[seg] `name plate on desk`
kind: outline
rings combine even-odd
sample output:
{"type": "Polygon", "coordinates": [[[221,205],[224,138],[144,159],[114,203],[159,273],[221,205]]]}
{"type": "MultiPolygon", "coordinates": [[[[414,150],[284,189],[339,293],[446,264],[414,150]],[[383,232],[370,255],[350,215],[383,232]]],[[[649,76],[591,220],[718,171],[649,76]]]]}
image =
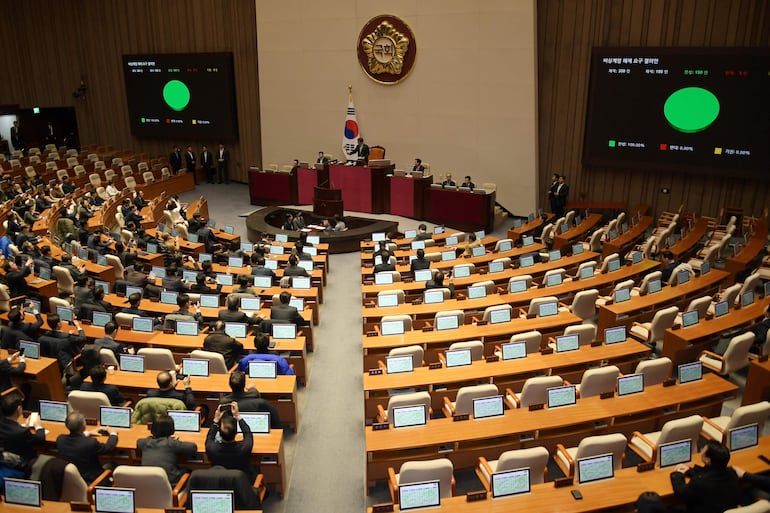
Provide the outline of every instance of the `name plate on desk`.
{"type": "Polygon", "coordinates": [[[429,370],[441,369],[443,367],[441,362],[431,362],[429,365],[429,370]]]}
{"type": "Polygon", "coordinates": [[[384,503],[382,504],[376,504],[372,506],[372,512],[375,513],[389,513],[394,511],[394,504],[392,503],[384,503]]]}
{"type": "Polygon", "coordinates": [[[382,375],[383,373],[383,369],[381,368],[371,368],[373,369],[369,369],[369,375],[371,376],[378,375],[382,375]]]}
{"type": "Polygon", "coordinates": [[[466,502],[472,502],[486,500],[487,498],[487,492],[483,490],[481,491],[470,492],[466,494],[466,502]]]}
{"type": "Polygon", "coordinates": [[[491,355],[486,357],[486,362],[489,363],[493,363],[499,361],[499,356],[495,355],[491,355]]]}
{"type": "Polygon", "coordinates": [[[562,478],[558,478],[554,480],[554,486],[555,488],[559,488],[567,486],[572,486],[574,483],[574,478],[572,477],[564,477],[562,478]]]}
{"type": "Polygon", "coordinates": [[[87,501],[83,502],[79,501],[70,501],[70,511],[76,511],[91,512],[91,506],[87,501]]]}
{"type": "Polygon", "coordinates": [[[602,341],[598,340],[594,340],[596,341],[592,341],[590,345],[592,347],[597,347],[602,346],[602,341]]]}
{"type": "Polygon", "coordinates": [[[483,321],[479,321],[475,324],[478,326],[486,326],[488,323],[488,321],[487,321],[481,320],[483,321]]]}
{"type": "Polygon", "coordinates": [[[431,332],[433,331],[433,327],[431,326],[424,326],[422,329],[423,332],[431,332]]]}
{"type": "Polygon", "coordinates": [[[676,384],[676,379],[674,378],[667,378],[662,382],[662,386],[664,387],[668,387],[673,386],[676,384]]]}
{"type": "Polygon", "coordinates": [[[470,417],[469,414],[463,414],[459,415],[455,415],[452,417],[453,421],[457,422],[458,421],[465,421],[469,420],[470,417]]]}
{"type": "Polygon", "coordinates": [[[372,426],[373,431],[388,430],[390,425],[389,422],[383,422],[381,423],[373,423],[372,426]]]}
{"type": "Polygon", "coordinates": [[[467,297],[463,294],[458,294],[456,297],[457,301],[464,301],[466,298],[467,297]]]}
{"type": "Polygon", "coordinates": [[[600,393],[600,399],[609,399],[614,397],[614,392],[612,391],[607,391],[609,392],[604,392],[600,393]]]}
{"type": "Polygon", "coordinates": [[[412,305],[418,305],[422,304],[422,299],[416,299],[412,301],[412,305]]]}
{"type": "Polygon", "coordinates": [[[551,347],[547,347],[545,348],[541,348],[540,352],[541,352],[542,355],[549,355],[554,353],[554,349],[551,347]]]}
{"type": "Polygon", "coordinates": [[[638,473],[639,472],[643,472],[653,470],[655,467],[655,462],[643,462],[638,464],[636,468],[638,473]]]}
{"type": "Polygon", "coordinates": [[[482,275],[488,274],[487,273],[487,269],[482,268],[482,269],[479,270],[479,274],[482,275]]]}
{"type": "Polygon", "coordinates": [[[529,405],[528,410],[531,411],[543,410],[545,406],[545,403],[534,403],[529,405]]]}
{"type": "Polygon", "coordinates": [[[364,304],[365,308],[375,308],[375,306],[376,306],[374,302],[368,302],[364,304]]]}
{"type": "Polygon", "coordinates": [[[367,337],[374,337],[378,335],[378,332],[376,331],[367,331],[366,334],[367,337]]]}

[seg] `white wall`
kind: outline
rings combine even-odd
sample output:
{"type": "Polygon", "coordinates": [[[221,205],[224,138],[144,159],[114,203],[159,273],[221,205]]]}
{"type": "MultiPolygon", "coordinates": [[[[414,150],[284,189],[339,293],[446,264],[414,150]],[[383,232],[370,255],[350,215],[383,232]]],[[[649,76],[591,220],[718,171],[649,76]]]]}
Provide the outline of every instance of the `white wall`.
{"type": "Polygon", "coordinates": [[[363,0],[256,0],[263,163],[289,164],[293,158],[312,161],[320,149],[340,157],[348,84],[352,85],[360,129],[368,144],[385,146],[387,155],[400,168],[409,167],[416,156],[431,164],[434,176],[450,172],[457,178],[470,173],[476,183],[497,182],[497,201],[515,213],[526,214],[535,209],[537,192],[536,10],[534,0],[397,0],[384,4],[363,0]],[[416,63],[410,75],[398,85],[386,86],[373,82],[362,71],[355,55],[359,31],[370,18],[382,14],[393,14],[402,18],[414,32],[418,49],[416,63]]]}

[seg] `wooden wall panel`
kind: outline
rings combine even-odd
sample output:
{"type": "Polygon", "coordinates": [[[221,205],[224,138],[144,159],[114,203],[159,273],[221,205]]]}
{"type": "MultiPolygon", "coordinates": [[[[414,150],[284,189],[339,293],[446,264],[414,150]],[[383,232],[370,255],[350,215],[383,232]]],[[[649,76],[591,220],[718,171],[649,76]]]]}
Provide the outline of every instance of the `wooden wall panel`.
{"type": "Polygon", "coordinates": [[[132,137],[129,129],[121,55],[134,53],[233,52],[239,133],[239,142],[227,144],[231,151],[231,179],[246,182],[248,166],[261,164],[261,148],[255,0],[31,0],[16,3],[6,14],[0,36],[0,46],[9,50],[6,61],[0,71],[0,104],[18,104],[24,108],[33,107],[74,106],[77,113],[81,142],[108,144],[117,148],[126,148],[155,155],[168,155],[173,144],[192,144],[197,150],[201,144],[207,144],[211,150],[219,141],[181,141],[132,137]],[[82,76],[89,90],[84,100],[73,100],[72,93],[79,85],[82,76]]]}
{"type": "MultiPolygon", "coordinates": [[[[553,171],[567,174],[573,200],[626,200],[631,207],[639,203],[647,203],[657,212],[674,209],[684,202],[687,210],[715,216],[722,206],[742,207],[748,213],[759,213],[770,204],[770,181],[757,182],[752,180],[612,168],[584,168],[581,163],[582,148],[590,67],[590,52],[592,46],[770,46],[770,7],[768,2],[758,0],[538,0],[539,165],[539,184],[547,184],[553,171]],[[660,187],[670,187],[671,195],[659,194],[660,187]]],[[[541,193],[539,201],[542,206],[547,206],[545,194],[541,193]]]]}

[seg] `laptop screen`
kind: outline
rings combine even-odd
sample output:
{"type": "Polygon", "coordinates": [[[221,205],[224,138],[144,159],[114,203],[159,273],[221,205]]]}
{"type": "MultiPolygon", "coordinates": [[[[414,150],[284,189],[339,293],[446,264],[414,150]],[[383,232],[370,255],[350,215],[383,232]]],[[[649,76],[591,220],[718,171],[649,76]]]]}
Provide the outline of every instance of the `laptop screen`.
{"type": "Polygon", "coordinates": [[[491,324],[495,324],[509,322],[511,321],[511,308],[501,308],[503,309],[491,310],[489,320],[491,324]]]}
{"type": "Polygon", "coordinates": [[[741,296],[741,306],[743,307],[747,307],[753,304],[754,302],[754,292],[752,291],[746,291],[748,292],[744,292],[741,296]]]}
{"type": "Polygon", "coordinates": [[[68,406],[66,402],[61,402],[44,400],[40,400],[40,420],[58,422],[65,422],[68,412],[68,406]]]}
{"type": "Polygon", "coordinates": [[[559,260],[561,257],[561,251],[559,250],[552,250],[550,251],[549,252],[549,261],[553,262],[554,261],[559,260]]]}
{"type": "Polygon", "coordinates": [[[193,336],[198,336],[198,325],[197,321],[185,321],[177,320],[176,323],[176,332],[178,335],[193,336]]]}
{"type": "Polygon", "coordinates": [[[208,253],[200,253],[198,257],[199,263],[202,263],[207,261],[211,262],[212,260],[212,255],[208,253]]]}
{"type": "Polygon", "coordinates": [[[233,275],[230,274],[218,273],[215,276],[217,284],[219,284],[225,286],[229,286],[233,285],[233,275]]]}
{"type": "Polygon", "coordinates": [[[444,291],[441,289],[431,289],[425,291],[423,295],[423,299],[426,304],[430,304],[443,303],[444,301],[444,291]]]}
{"type": "MultiPolygon", "coordinates": [[[[270,416],[269,412],[242,412],[241,416],[246,422],[252,432],[256,434],[266,434],[270,432],[270,416]]],[[[241,432],[239,425],[236,432],[241,432]]]]}
{"type": "Polygon", "coordinates": [[[408,239],[413,238],[415,238],[417,234],[417,231],[415,230],[406,230],[404,233],[404,238],[408,239]]]}
{"type": "Polygon", "coordinates": [[[162,278],[166,277],[166,270],[164,267],[160,266],[152,266],[151,271],[155,276],[157,278],[162,278]]]}
{"type": "Polygon", "coordinates": [[[570,228],[568,224],[565,223],[561,225],[559,229],[561,234],[566,233],[570,228]]]}
{"type": "Polygon", "coordinates": [[[190,495],[191,513],[233,513],[234,507],[234,491],[190,491],[190,495]]]}
{"type": "Polygon", "coordinates": [[[241,242],[240,245],[239,249],[242,251],[249,253],[253,253],[254,244],[249,242],[241,242]]]}
{"type": "Polygon", "coordinates": [[[92,322],[94,326],[102,327],[112,320],[112,314],[104,312],[92,311],[92,322]]]}
{"type": "Polygon", "coordinates": [[[458,329],[459,325],[458,317],[454,315],[450,316],[437,317],[436,321],[436,330],[441,330],[458,329]]]}
{"type": "Polygon", "coordinates": [[[387,373],[390,374],[409,372],[413,372],[413,359],[412,355],[400,355],[396,356],[390,356],[386,358],[386,365],[387,373]]]}
{"type": "Polygon", "coordinates": [[[297,326],[294,324],[272,324],[272,334],[273,338],[278,339],[295,339],[297,335],[297,326]]]}
{"type": "Polygon", "coordinates": [[[527,356],[526,349],[526,342],[512,342],[501,345],[502,355],[502,359],[507,360],[524,358],[527,356]]]}
{"type": "Polygon", "coordinates": [[[269,249],[269,254],[276,255],[283,255],[284,251],[284,250],[283,246],[275,245],[271,245],[269,249]]]}
{"type": "Polygon", "coordinates": [[[715,304],[715,317],[717,318],[721,317],[725,315],[729,312],[729,305],[727,301],[720,301],[715,304]]]}
{"type": "Polygon", "coordinates": [[[192,243],[197,243],[199,242],[199,238],[197,234],[195,233],[188,233],[188,241],[192,243]]]}
{"type": "Polygon", "coordinates": [[[320,244],[320,236],[314,235],[316,236],[310,235],[306,239],[308,244],[312,244],[315,245],[320,244]]]}
{"type": "Polygon", "coordinates": [[[505,269],[505,264],[501,261],[492,261],[494,262],[490,262],[488,267],[489,273],[494,273],[501,272],[505,269]]]}
{"type": "Polygon", "coordinates": [[[168,410],[168,414],[173,420],[175,431],[186,432],[200,432],[200,412],[196,411],[168,410]]]}
{"type": "Polygon", "coordinates": [[[521,227],[523,223],[521,218],[515,218],[513,222],[513,227],[514,229],[519,228],[521,227]]]}
{"type": "Polygon", "coordinates": [[[176,305],[177,303],[178,292],[170,291],[162,291],[160,294],[160,303],[165,304],[176,305]]]}
{"type": "Polygon", "coordinates": [[[579,349],[579,335],[563,335],[556,337],[556,351],[559,353],[577,350],[579,349]]]}
{"type": "Polygon", "coordinates": [[[40,279],[45,280],[50,280],[51,276],[51,270],[48,268],[44,267],[40,267],[39,274],[40,279]]]}
{"type": "Polygon", "coordinates": [[[278,268],[278,260],[266,259],[265,262],[265,268],[273,270],[277,270],[278,268]]]}
{"type": "Polygon", "coordinates": [[[277,361],[249,361],[248,366],[248,373],[250,378],[267,379],[275,379],[277,376],[277,361]]]}
{"type": "Polygon", "coordinates": [[[11,478],[5,478],[5,502],[8,504],[13,504],[25,506],[41,507],[42,496],[41,485],[41,481],[35,481],[11,478]]]}
{"type": "Polygon", "coordinates": [[[313,261],[311,260],[300,260],[297,265],[302,268],[306,270],[309,273],[313,271],[313,261]]]}
{"type": "Polygon", "coordinates": [[[617,382],[618,396],[623,396],[643,392],[644,388],[644,375],[640,373],[638,374],[632,374],[618,377],[617,382]]]}
{"type": "Polygon", "coordinates": [[[377,306],[382,308],[383,307],[394,307],[398,306],[398,298],[399,298],[398,294],[381,294],[383,295],[378,295],[377,300],[377,306]]]}
{"type": "Polygon", "coordinates": [[[678,366],[678,372],[680,384],[683,384],[702,380],[702,363],[698,361],[695,362],[684,364],[678,366]]]}
{"type": "Polygon", "coordinates": [[[539,317],[553,316],[558,314],[558,303],[554,301],[555,302],[549,302],[540,304],[538,313],[539,317]]]}
{"type": "Polygon", "coordinates": [[[209,377],[209,360],[205,359],[191,358],[182,358],[182,373],[191,376],[209,377]]]}
{"type": "Polygon", "coordinates": [[[677,283],[681,285],[686,283],[690,281],[690,275],[689,271],[685,270],[682,270],[678,272],[677,277],[677,283]]]}
{"type": "Polygon", "coordinates": [[[56,308],[56,312],[59,316],[62,321],[66,321],[71,322],[73,319],[73,310],[70,308],[58,306],[56,308]]]}
{"type": "Polygon", "coordinates": [[[19,349],[24,351],[24,356],[28,358],[35,359],[40,359],[40,343],[31,341],[21,340],[19,342],[19,349]]]}
{"type": "Polygon", "coordinates": [[[509,282],[509,291],[512,293],[516,293],[523,292],[527,290],[527,281],[523,279],[519,280],[514,280],[509,282]]]}
{"type": "Polygon", "coordinates": [[[548,404],[548,408],[552,408],[572,405],[576,404],[576,387],[573,385],[568,386],[552,387],[547,389],[548,404]]]}
{"type": "Polygon", "coordinates": [[[158,245],[154,243],[147,243],[147,252],[150,254],[157,254],[158,252],[158,245]]]}
{"type": "Polygon", "coordinates": [[[421,269],[423,270],[418,270],[414,272],[414,277],[415,281],[420,282],[424,282],[428,281],[432,279],[432,270],[428,269],[421,269]]]}
{"type": "Polygon", "coordinates": [[[473,248],[472,249],[472,256],[475,257],[480,257],[485,255],[486,254],[486,250],[484,246],[478,246],[473,248]]]}
{"type": "Polygon", "coordinates": [[[522,256],[519,260],[520,267],[523,268],[530,267],[534,265],[534,257],[531,255],[524,255],[526,256],[522,256]]]}
{"type": "Polygon", "coordinates": [[[615,291],[615,297],[614,299],[615,303],[621,303],[630,300],[631,296],[631,292],[630,288],[623,288],[615,291]]]}
{"type": "Polygon", "coordinates": [[[643,259],[643,253],[639,251],[636,251],[632,253],[632,263],[635,264],[641,263],[643,259]]]}
{"type": "Polygon", "coordinates": [[[153,329],[153,319],[148,317],[133,317],[132,320],[132,330],[140,332],[152,333],[153,329]]]}
{"type": "Polygon", "coordinates": [[[258,297],[240,297],[240,308],[243,310],[252,311],[256,311],[261,309],[261,299],[258,297]]]}
{"type": "Polygon", "coordinates": [[[615,259],[610,260],[608,264],[608,271],[610,272],[614,272],[620,269],[621,265],[620,259],[615,258],[615,259]]]}
{"type": "Polygon", "coordinates": [[[272,278],[269,276],[254,276],[253,281],[254,287],[268,288],[272,286],[272,278]]]}
{"type": "Polygon", "coordinates": [[[561,285],[563,280],[563,278],[561,274],[557,273],[556,274],[552,274],[547,276],[546,281],[546,286],[550,287],[555,286],[561,285]]]}
{"type": "Polygon", "coordinates": [[[522,245],[525,247],[529,246],[534,244],[534,237],[532,236],[523,236],[522,239],[522,245]]]}
{"type": "Polygon", "coordinates": [[[100,406],[100,425],[107,427],[130,428],[131,408],[100,406]]]}
{"type": "MultiPolygon", "coordinates": [[[[498,251],[501,252],[510,251],[512,248],[512,242],[508,240],[504,240],[506,241],[500,241],[498,245],[498,251]]],[[[525,246],[529,244],[524,243],[525,246]]],[[[525,240],[528,237],[524,237],[525,240]]]]}
{"type": "Polygon", "coordinates": [[[193,271],[187,270],[183,271],[183,280],[193,283],[197,281],[197,273],[199,272],[195,271],[193,271]]]}
{"type": "Polygon", "coordinates": [[[698,323],[698,312],[696,309],[691,311],[687,311],[682,314],[682,324],[684,328],[699,324],[698,323]]]}
{"type": "Polygon", "coordinates": [[[395,428],[418,426],[425,425],[427,421],[427,417],[426,408],[424,404],[416,405],[398,407],[394,407],[392,410],[392,422],[395,428]]]}
{"type": "Polygon", "coordinates": [[[229,257],[228,260],[228,266],[231,267],[236,267],[238,268],[243,267],[243,258],[241,257],[229,257]]]}
{"type": "Polygon", "coordinates": [[[516,469],[493,473],[491,476],[491,489],[493,498],[497,498],[527,493],[530,492],[530,468],[516,469]]]}
{"type": "Polygon", "coordinates": [[[144,373],[144,356],[138,355],[121,354],[119,357],[119,366],[121,371],[130,372],[135,372],[144,373]]]}
{"type": "Polygon", "coordinates": [[[135,287],[127,286],[126,289],[126,297],[128,297],[133,294],[138,294],[143,297],[143,289],[139,287],[135,287]]]}
{"type": "Polygon", "coordinates": [[[691,460],[692,450],[692,439],[685,439],[678,441],[662,444],[658,447],[659,455],[659,464],[660,468],[664,468],[682,463],[686,463],[691,460]]]}
{"type": "Polygon", "coordinates": [[[575,255],[579,255],[583,253],[585,249],[583,245],[581,244],[575,244],[573,245],[572,246],[572,254],[575,255]]]}
{"type": "Polygon", "coordinates": [[[486,236],[485,231],[481,230],[474,232],[474,234],[478,240],[482,240],[486,236]]]}
{"type": "Polygon", "coordinates": [[[757,423],[756,423],[734,428],[729,430],[728,442],[730,451],[736,451],[746,448],[753,447],[758,445],[759,427],[757,423]]]}
{"type": "Polygon", "coordinates": [[[219,296],[211,294],[200,294],[200,306],[203,308],[219,308],[219,296]]]}
{"type": "Polygon", "coordinates": [[[447,350],[445,353],[446,363],[446,367],[453,367],[471,365],[472,361],[472,356],[470,348],[462,348],[464,349],[447,350]]]}
{"type": "Polygon", "coordinates": [[[135,509],[135,489],[121,488],[96,487],[94,490],[95,513],[134,513],[135,509]]]}
{"type": "Polygon", "coordinates": [[[503,399],[502,395],[480,398],[473,399],[473,419],[479,419],[491,417],[502,416],[504,413],[503,399]]]}
{"type": "Polygon", "coordinates": [[[381,321],[381,335],[396,335],[404,333],[404,324],[402,320],[391,320],[387,321],[381,321]]]}
{"type": "Polygon", "coordinates": [[[453,274],[455,278],[459,278],[466,277],[470,276],[471,272],[470,266],[464,265],[458,265],[453,268],[453,274]]]}
{"type": "Polygon", "coordinates": [[[234,233],[234,227],[229,225],[226,225],[224,228],[224,232],[229,235],[233,235],[234,233]]]}
{"type": "Polygon", "coordinates": [[[614,474],[613,455],[610,453],[591,457],[581,458],[577,460],[577,467],[578,483],[583,484],[599,480],[614,478],[614,474]]]}
{"type": "Polygon", "coordinates": [[[246,338],[247,326],[245,323],[227,322],[225,324],[225,333],[229,336],[235,338],[246,338]]]}
{"type": "Polygon", "coordinates": [[[441,260],[444,261],[451,261],[456,259],[456,254],[454,250],[450,250],[448,251],[442,251],[441,254],[441,260]]]}
{"type": "Polygon", "coordinates": [[[582,268],[581,267],[579,279],[583,280],[588,279],[593,277],[594,276],[595,268],[592,266],[587,266],[582,268]]]}
{"type": "Polygon", "coordinates": [[[94,288],[101,287],[104,293],[104,295],[109,295],[111,288],[109,282],[100,280],[94,280],[94,288]]]}
{"type": "Polygon", "coordinates": [[[627,340],[626,331],[626,326],[617,326],[619,327],[606,328],[604,334],[604,339],[606,345],[624,342],[627,340]]]}
{"type": "Polygon", "coordinates": [[[649,280],[647,288],[648,294],[653,294],[661,291],[662,287],[662,283],[660,279],[655,279],[650,281],[649,280]]]}
{"type": "Polygon", "coordinates": [[[448,246],[453,246],[457,245],[459,241],[457,236],[447,236],[445,240],[445,245],[448,246]]]}
{"type": "Polygon", "coordinates": [[[376,233],[372,233],[372,241],[375,242],[385,241],[386,239],[386,234],[383,232],[374,232],[376,233]]]}
{"type": "Polygon", "coordinates": [[[425,249],[425,241],[418,241],[416,240],[411,242],[411,249],[415,250],[420,249],[425,249]]]}
{"type": "MultiPolygon", "coordinates": [[[[309,277],[300,277],[296,276],[292,278],[292,287],[298,289],[311,289],[311,281],[309,277]]],[[[391,279],[392,281],[392,276],[391,279]]]]}

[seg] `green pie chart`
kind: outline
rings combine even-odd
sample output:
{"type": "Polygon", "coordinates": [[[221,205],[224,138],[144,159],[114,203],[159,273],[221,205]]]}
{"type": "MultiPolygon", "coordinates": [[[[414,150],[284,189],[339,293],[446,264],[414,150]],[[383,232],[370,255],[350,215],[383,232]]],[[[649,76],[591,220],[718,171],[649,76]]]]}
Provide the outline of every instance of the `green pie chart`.
{"type": "Polygon", "coordinates": [[[167,105],[172,109],[176,111],[182,111],[188,106],[191,96],[190,91],[186,84],[178,80],[170,80],[163,88],[163,98],[167,105]]]}
{"type": "Polygon", "coordinates": [[[720,110],[720,105],[718,99],[712,92],[700,87],[686,87],[676,91],[667,98],[664,105],[664,114],[666,119],[673,128],[684,133],[696,133],[707,129],[718,117],[720,110]]]}

